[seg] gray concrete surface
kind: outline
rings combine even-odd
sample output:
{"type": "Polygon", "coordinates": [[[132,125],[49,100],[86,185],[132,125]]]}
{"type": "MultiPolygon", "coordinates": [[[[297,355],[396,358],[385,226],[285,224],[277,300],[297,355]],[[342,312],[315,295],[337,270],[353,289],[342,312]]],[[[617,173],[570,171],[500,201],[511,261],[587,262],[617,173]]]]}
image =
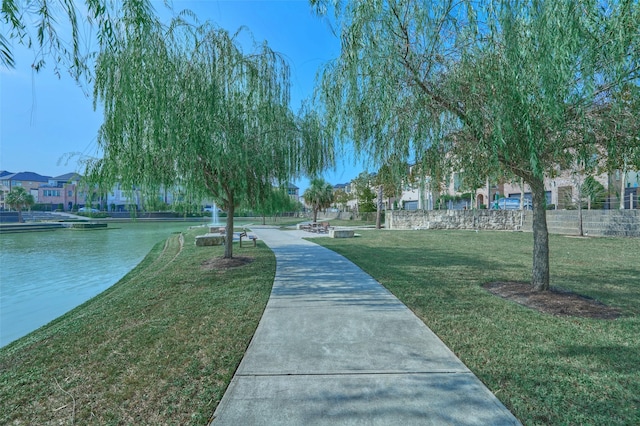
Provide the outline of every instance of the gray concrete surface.
{"type": "Polygon", "coordinates": [[[274,251],[277,261],[277,271],[271,296],[255,334],[244,357],[214,415],[212,425],[513,425],[520,423],[420,319],[381,285],[355,265],[336,253],[300,238],[314,235],[303,232],[253,227],[253,231],[274,251]]]}

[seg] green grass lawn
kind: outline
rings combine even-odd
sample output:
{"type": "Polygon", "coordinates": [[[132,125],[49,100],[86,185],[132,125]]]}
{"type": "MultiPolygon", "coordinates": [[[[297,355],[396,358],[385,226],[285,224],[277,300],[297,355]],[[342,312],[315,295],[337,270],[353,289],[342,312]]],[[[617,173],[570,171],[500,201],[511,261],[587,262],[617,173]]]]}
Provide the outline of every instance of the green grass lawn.
{"type": "Polygon", "coordinates": [[[615,320],[599,320],[554,316],[538,312],[490,294],[481,287],[484,282],[509,280],[530,281],[532,262],[532,233],[444,231],[368,231],[353,239],[318,239],[314,241],[343,254],[378,280],[414,311],[462,360],[524,424],[640,424],[640,240],[616,238],[579,239],[550,235],[551,269],[552,285],[595,298],[622,311],[623,316],[615,320]]]}
{"type": "MultiPolygon", "coordinates": [[[[353,239],[321,238],[314,240],[345,255],[386,286],[407,305],[469,366],[524,424],[640,424],[640,239],[581,239],[550,235],[553,284],[597,299],[619,309],[624,315],[614,321],[550,316],[488,294],[480,285],[489,281],[530,279],[532,236],[527,233],[370,230],[353,239]]],[[[223,247],[194,247],[195,234],[207,231],[201,228],[186,233],[182,244],[178,234],[156,246],[139,266],[107,291],[42,328],[0,350],[0,424],[205,424],[220,400],[254,332],[267,301],[275,273],[275,259],[265,245],[234,247],[234,257],[250,256],[256,259],[244,267],[220,270],[202,268],[203,263],[223,254],[223,247]]]]}
{"type": "Polygon", "coordinates": [[[205,424],[214,411],[237,367],[256,328],[269,296],[275,272],[275,257],[260,241],[257,247],[234,248],[234,256],[255,257],[254,261],[246,266],[224,270],[202,269],[203,262],[222,255],[223,247],[195,247],[194,240],[196,233],[204,233],[206,228],[188,231],[182,243],[178,234],[153,249],[143,262],[118,283],[100,295],[40,329],[0,350],[0,424],[205,424]]]}

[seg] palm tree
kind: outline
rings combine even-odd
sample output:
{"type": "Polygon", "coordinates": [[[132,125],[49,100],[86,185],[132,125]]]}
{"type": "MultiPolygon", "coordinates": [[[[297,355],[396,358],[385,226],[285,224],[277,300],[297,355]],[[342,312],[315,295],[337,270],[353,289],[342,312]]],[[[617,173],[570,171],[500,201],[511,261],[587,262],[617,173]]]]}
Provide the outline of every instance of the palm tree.
{"type": "Polygon", "coordinates": [[[313,222],[317,222],[317,214],[320,209],[329,207],[333,201],[333,188],[330,183],[321,178],[313,178],[310,183],[310,187],[305,190],[303,197],[306,203],[312,207],[313,213],[313,222]]]}
{"type": "Polygon", "coordinates": [[[33,195],[28,192],[25,188],[21,187],[15,187],[8,193],[5,199],[6,204],[11,208],[15,208],[18,212],[19,216],[18,217],[19,222],[23,222],[22,215],[22,208],[29,208],[35,204],[35,199],[33,195]]]}

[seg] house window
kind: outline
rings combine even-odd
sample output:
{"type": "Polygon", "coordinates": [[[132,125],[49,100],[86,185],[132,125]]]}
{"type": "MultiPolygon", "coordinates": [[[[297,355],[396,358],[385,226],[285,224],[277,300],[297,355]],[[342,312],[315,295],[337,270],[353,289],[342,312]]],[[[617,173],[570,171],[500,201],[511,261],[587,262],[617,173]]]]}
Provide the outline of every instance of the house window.
{"type": "Polygon", "coordinates": [[[454,173],[454,190],[455,192],[459,192],[461,187],[462,187],[463,182],[462,177],[459,173],[454,173]]]}
{"type": "Polygon", "coordinates": [[[71,197],[73,194],[74,193],[70,190],[69,189],[68,194],[67,196],[71,197]]]}
{"type": "Polygon", "coordinates": [[[417,210],[418,208],[418,201],[404,201],[403,204],[404,210],[417,210]]]}

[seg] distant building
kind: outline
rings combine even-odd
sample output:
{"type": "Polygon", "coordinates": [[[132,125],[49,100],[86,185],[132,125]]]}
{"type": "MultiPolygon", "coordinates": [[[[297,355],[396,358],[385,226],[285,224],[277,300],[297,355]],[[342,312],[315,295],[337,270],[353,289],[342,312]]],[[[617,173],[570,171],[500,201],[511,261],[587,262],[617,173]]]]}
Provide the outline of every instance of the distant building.
{"type": "Polygon", "coordinates": [[[355,193],[351,194],[355,185],[353,181],[352,182],[336,184],[333,187],[334,198],[337,192],[341,191],[348,195],[346,201],[341,199],[340,201],[334,200],[334,207],[347,211],[356,210],[357,205],[357,201],[355,197],[355,193]]]}
{"type": "Polygon", "coordinates": [[[351,182],[347,183],[337,184],[333,186],[333,191],[334,193],[339,190],[341,190],[348,194],[351,194],[352,190],[353,182],[351,182]]]}
{"type": "Polygon", "coordinates": [[[83,177],[76,173],[68,173],[57,177],[49,178],[47,184],[40,185],[38,189],[38,204],[50,205],[51,210],[55,210],[59,209],[65,211],[70,211],[76,208],[85,206],[87,195],[87,188],[80,185],[81,178],[83,177]]]}
{"type": "Polygon", "coordinates": [[[294,201],[298,201],[299,199],[299,187],[298,187],[291,183],[287,183],[287,193],[292,200],[294,201]]]}
{"type": "Polygon", "coordinates": [[[42,185],[48,183],[50,177],[31,172],[25,172],[13,173],[6,171],[0,171],[0,209],[5,210],[9,208],[5,203],[5,197],[14,187],[23,187],[34,196],[36,203],[39,203],[38,192],[38,188],[42,185]]]}

